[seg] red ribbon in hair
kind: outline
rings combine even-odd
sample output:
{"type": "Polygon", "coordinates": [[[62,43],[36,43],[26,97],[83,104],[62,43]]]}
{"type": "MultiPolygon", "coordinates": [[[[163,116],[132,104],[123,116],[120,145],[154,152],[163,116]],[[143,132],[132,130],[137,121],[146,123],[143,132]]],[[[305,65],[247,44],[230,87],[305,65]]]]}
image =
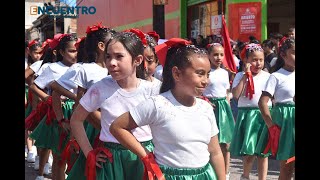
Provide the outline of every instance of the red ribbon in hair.
{"type": "Polygon", "coordinates": [[[168,49],[172,47],[176,47],[180,45],[184,46],[193,44],[190,42],[192,41],[188,41],[184,39],[178,38],[172,38],[167,41],[163,43],[156,46],[155,47],[155,51],[159,60],[159,62],[164,68],[165,60],[166,62],[166,57],[168,49]]]}
{"type": "Polygon", "coordinates": [[[254,86],[253,77],[251,72],[245,72],[247,77],[247,84],[246,93],[246,97],[250,96],[249,97],[250,101],[253,97],[253,94],[255,94],[254,90],[254,86]]]}
{"type": "Polygon", "coordinates": [[[88,153],[86,163],[85,176],[87,176],[87,180],[96,180],[96,156],[98,153],[102,152],[107,156],[110,163],[114,162],[113,161],[113,157],[111,152],[106,148],[102,147],[99,147],[92,150],[88,153]]]}
{"type": "Polygon", "coordinates": [[[269,150],[270,148],[271,150],[271,152],[273,156],[275,156],[278,150],[279,141],[281,130],[281,128],[277,125],[273,125],[269,128],[268,129],[268,142],[266,147],[263,153],[266,154],[269,150]]]}
{"type": "Polygon", "coordinates": [[[153,37],[156,41],[157,43],[159,41],[160,37],[159,33],[158,35],[156,31],[152,31],[147,33],[148,35],[153,37]]]}
{"type": "Polygon", "coordinates": [[[165,180],[164,176],[161,171],[161,170],[158,165],[156,161],[155,162],[155,157],[153,153],[151,151],[149,154],[142,158],[141,159],[144,165],[144,171],[143,180],[155,180],[154,176],[155,177],[156,175],[157,180],[165,180]]]}
{"type": "Polygon", "coordinates": [[[62,166],[64,162],[67,162],[67,167],[66,171],[67,173],[70,172],[71,168],[72,168],[74,163],[76,160],[76,158],[72,158],[72,154],[74,154],[76,153],[71,150],[72,145],[75,149],[77,153],[80,149],[80,148],[79,144],[75,141],[77,140],[73,139],[69,141],[66,146],[61,155],[61,160],[59,161],[59,165],[62,166]]]}
{"type": "Polygon", "coordinates": [[[279,42],[279,48],[280,48],[287,38],[285,35],[279,42]]]}
{"type": "Polygon", "coordinates": [[[71,35],[69,34],[63,34],[59,33],[55,35],[54,36],[54,37],[50,43],[49,41],[49,46],[51,49],[55,49],[56,47],[59,43],[61,39],[65,36],[71,35]]]}
{"type": "Polygon", "coordinates": [[[78,50],[79,48],[80,42],[84,41],[86,37],[81,37],[83,38],[78,38],[76,44],[75,42],[75,46],[78,50]]]}
{"type": "Polygon", "coordinates": [[[143,45],[146,46],[147,46],[147,41],[145,35],[141,30],[137,29],[131,28],[132,29],[124,30],[124,32],[130,32],[134,33],[139,37],[142,42],[143,45]]]}
{"type": "Polygon", "coordinates": [[[88,34],[92,32],[94,32],[100,29],[105,28],[106,28],[106,27],[102,25],[102,22],[98,23],[96,24],[98,25],[88,26],[86,30],[86,34],[88,34]]]}
{"type": "Polygon", "coordinates": [[[50,39],[48,39],[42,43],[42,53],[46,51],[49,46],[49,44],[54,40],[50,39]]]}
{"type": "Polygon", "coordinates": [[[33,45],[39,43],[37,40],[31,40],[33,41],[29,42],[28,47],[29,48],[33,45]]]}

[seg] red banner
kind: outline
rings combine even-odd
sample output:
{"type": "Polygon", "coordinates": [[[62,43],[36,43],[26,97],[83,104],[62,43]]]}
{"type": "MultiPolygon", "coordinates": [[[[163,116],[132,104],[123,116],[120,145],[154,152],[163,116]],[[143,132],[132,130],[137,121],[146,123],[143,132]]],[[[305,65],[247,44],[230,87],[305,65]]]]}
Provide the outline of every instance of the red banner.
{"type": "Polygon", "coordinates": [[[255,37],[260,41],[261,41],[261,2],[248,2],[246,3],[229,4],[228,9],[229,7],[229,15],[228,24],[230,36],[231,39],[235,40],[239,39],[241,41],[245,42],[249,41],[248,37],[251,35],[255,37]]]}

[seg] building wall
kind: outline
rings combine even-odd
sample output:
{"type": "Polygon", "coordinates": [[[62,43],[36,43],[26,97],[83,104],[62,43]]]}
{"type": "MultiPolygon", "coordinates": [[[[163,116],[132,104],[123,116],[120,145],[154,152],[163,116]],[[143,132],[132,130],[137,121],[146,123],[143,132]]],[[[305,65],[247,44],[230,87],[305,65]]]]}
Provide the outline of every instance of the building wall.
{"type": "MultiPolygon", "coordinates": [[[[153,0],[119,0],[115,1],[109,0],[107,1],[77,1],[78,6],[94,6],[96,9],[96,13],[93,15],[79,15],[77,22],[77,32],[78,36],[85,36],[85,32],[87,27],[100,22],[104,25],[115,29],[121,31],[130,28],[136,28],[140,29],[144,32],[153,31],[153,14],[152,10],[153,0]]],[[[166,38],[176,37],[180,36],[180,0],[175,0],[173,1],[169,1],[168,5],[165,5],[165,30],[166,38]]]]}
{"type": "Polygon", "coordinates": [[[25,2],[25,29],[28,29],[33,26],[32,22],[36,20],[40,15],[30,15],[30,7],[33,6],[43,6],[43,1],[39,2],[25,2]]]}
{"type": "MultiPolygon", "coordinates": [[[[268,23],[274,23],[278,24],[279,27],[278,32],[280,32],[282,34],[286,34],[289,28],[295,26],[295,1],[293,0],[284,0],[278,1],[280,0],[270,0],[268,6],[268,23]]],[[[268,34],[272,31],[271,28],[269,33],[268,31],[268,34]]]]}

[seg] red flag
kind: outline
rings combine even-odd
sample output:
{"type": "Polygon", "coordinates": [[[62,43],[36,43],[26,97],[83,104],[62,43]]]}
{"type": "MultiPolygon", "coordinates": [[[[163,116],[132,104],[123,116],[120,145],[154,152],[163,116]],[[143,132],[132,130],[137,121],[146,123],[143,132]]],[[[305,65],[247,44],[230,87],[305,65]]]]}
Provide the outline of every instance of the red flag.
{"type": "Polygon", "coordinates": [[[224,45],[224,49],[225,57],[223,61],[223,65],[227,68],[232,72],[237,73],[237,69],[234,61],[233,56],[232,50],[230,42],[229,34],[224,17],[224,15],[222,15],[222,29],[221,34],[223,38],[224,45]]]}

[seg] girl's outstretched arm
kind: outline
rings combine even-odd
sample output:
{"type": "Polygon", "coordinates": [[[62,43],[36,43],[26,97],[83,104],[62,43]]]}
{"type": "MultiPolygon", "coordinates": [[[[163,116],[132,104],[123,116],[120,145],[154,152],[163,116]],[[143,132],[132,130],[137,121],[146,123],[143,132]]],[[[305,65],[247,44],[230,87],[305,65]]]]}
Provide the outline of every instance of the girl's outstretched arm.
{"type": "Polygon", "coordinates": [[[130,150],[134,153],[139,157],[141,158],[146,156],[149,152],[149,151],[144,148],[141,144],[133,135],[130,130],[134,129],[134,128],[138,127],[129,112],[126,112],[120,116],[111,124],[110,128],[110,132],[122,145],[130,150]]]}
{"type": "Polygon", "coordinates": [[[210,163],[212,166],[216,174],[218,179],[220,180],[224,180],[226,179],[226,175],[224,159],[219,143],[218,139],[218,135],[216,135],[212,137],[208,146],[208,150],[210,154],[210,163]]]}

